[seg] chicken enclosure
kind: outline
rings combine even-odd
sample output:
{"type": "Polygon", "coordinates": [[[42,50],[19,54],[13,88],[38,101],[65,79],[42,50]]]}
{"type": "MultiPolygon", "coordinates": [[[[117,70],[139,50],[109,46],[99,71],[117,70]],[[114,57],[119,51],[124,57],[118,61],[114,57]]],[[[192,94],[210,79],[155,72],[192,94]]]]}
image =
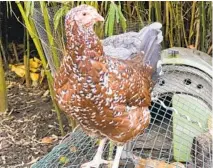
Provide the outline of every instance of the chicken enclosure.
{"type": "MultiPolygon", "coordinates": [[[[182,63],[173,64],[168,58],[168,62],[163,65],[163,74],[160,80],[156,85],[153,92],[153,100],[150,109],[152,116],[152,121],[145,133],[135,138],[135,140],[129,143],[126,148],[127,152],[133,152],[136,156],[140,156],[142,158],[150,158],[158,160],[165,160],[168,164],[176,161],[183,162],[186,167],[195,167],[210,168],[212,164],[212,156],[211,121],[211,112],[212,108],[211,103],[211,74],[207,74],[211,67],[203,59],[198,56],[199,54],[203,55],[205,53],[202,53],[188,49],[179,48],[175,48],[170,50],[164,50],[162,53],[162,58],[166,52],[175,50],[179,52],[179,55],[187,57],[188,53],[192,59],[194,53],[195,62],[191,61],[192,66],[182,63]],[[200,65],[199,68],[193,67],[193,63],[198,62],[198,59],[204,66],[200,65]]],[[[47,155],[34,165],[33,168],[42,167],[78,167],[83,163],[91,159],[96,151],[97,147],[96,140],[88,137],[81,129],[78,129],[66,138],[47,155]]],[[[126,158],[129,154],[123,156],[123,159],[120,166],[123,167],[134,167],[131,158],[126,158]]],[[[105,157],[107,157],[109,150],[109,143],[105,148],[105,157]]],[[[171,54],[165,54],[170,58],[171,54]]],[[[147,165],[145,167],[149,165],[144,161],[147,165]]]]}
{"type": "MultiPolygon", "coordinates": [[[[152,118],[151,123],[143,135],[138,136],[125,147],[119,167],[145,167],[151,167],[155,168],[161,164],[165,167],[169,166],[178,167],[183,167],[210,168],[212,164],[212,82],[212,71],[211,58],[206,54],[193,49],[175,48],[171,48],[162,51],[161,58],[163,65],[162,69],[163,73],[158,82],[155,86],[152,92],[152,104],[150,108],[152,118]],[[128,153],[132,153],[140,158],[132,159],[128,153]]],[[[74,132],[69,134],[59,145],[55,146],[51,152],[33,165],[33,168],[39,168],[74,167],[78,168],[83,163],[92,159],[97,149],[98,144],[96,140],[89,137],[80,129],[76,129],[74,132]]],[[[33,18],[46,55],[51,55],[51,50],[45,30],[43,18],[39,10],[35,8],[33,18]]],[[[109,149],[109,143],[105,146],[104,153],[104,158],[108,159],[109,149]]],[[[138,30],[135,26],[133,30],[138,30]]],[[[59,48],[58,53],[62,52],[59,48]]],[[[53,60],[47,60],[51,62],[53,60]]]]}

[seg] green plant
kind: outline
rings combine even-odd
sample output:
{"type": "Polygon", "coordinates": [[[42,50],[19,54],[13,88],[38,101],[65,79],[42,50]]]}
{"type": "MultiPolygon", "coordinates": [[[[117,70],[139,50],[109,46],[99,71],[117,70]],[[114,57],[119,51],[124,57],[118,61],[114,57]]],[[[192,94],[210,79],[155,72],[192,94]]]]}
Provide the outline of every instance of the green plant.
{"type": "Polygon", "coordinates": [[[5,112],[6,112],[8,107],[7,96],[7,90],[6,86],[5,75],[3,67],[3,61],[2,56],[0,51],[0,101],[1,99],[0,104],[0,113],[5,112]]]}
{"type": "MultiPolygon", "coordinates": [[[[54,106],[57,114],[60,130],[62,135],[64,135],[63,125],[62,122],[60,114],[60,111],[54,98],[53,82],[53,78],[49,70],[45,69],[47,68],[47,64],[44,52],[43,51],[41,43],[38,37],[38,35],[33,21],[30,16],[29,18],[30,13],[27,9],[25,12],[23,5],[18,1],[16,1],[16,3],[18,7],[23,19],[27,30],[28,30],[29,34],[31,37],[34,43],[39,55],[42,62],[42,64],[44,68],[46,76],[47,76],[50,93],[53,103],[54,106]]],[[[32,2],[25,2],[24,5],[26,10],[27,6],[31,6],[28,4],[34,3],[32,2]]]]}

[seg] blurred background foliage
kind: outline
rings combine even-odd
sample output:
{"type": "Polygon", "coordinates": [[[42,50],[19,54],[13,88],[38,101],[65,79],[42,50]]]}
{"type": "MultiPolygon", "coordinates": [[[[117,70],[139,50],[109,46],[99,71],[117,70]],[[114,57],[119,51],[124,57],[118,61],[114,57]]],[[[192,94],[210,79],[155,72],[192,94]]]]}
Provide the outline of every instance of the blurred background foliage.
{"type": "MultiPolygon", "coordinates": [[[[95,31],[101,39],[112,35],[130,31],[137,31],[146,25],[156,21],[161,22],[163,26],[162,30],[164,35],[163,48],[175,47],[187,47],[193,49],[197,49],[212,55],[212,2],[196,1],[139,1],[92,1],[48,2],[39,2],[29,1],[21,2],[17,1],[15,2],[0,2],[0,69],[0,76],[4,76],[4,71],[9,67],[9,63],[22,63],[23,78],[25,78],[27,87],[31,87],[35,77],[32,73],[37,73],[41,76],[38,77],[40,84],[45,75],[46,75],[54,106],[58,115],[58,118],[62,134],[63,134],[62,124],[60,120],[60,111],[53,99],[54,93],[52,88],[53,78],[48,68],[48,62],[37,31],[33,17],[35,9],[39,9],[42,14],[44,22],[43,27],[47,34],[49,47],[51,47],[51,53],[53,61],[55,67],[58,68],[60,64],[59,60],[59,56],[56,50],[57,46],[61,50],[65,50],[64,29],[64,17],[70,9],[81,4],[87,4],[95,7],[101,15],[105,17],[105,22],[95,25],[95,31]],[[41,61],[42,71],[32,71],[32,64],[30,60],[34,55],[38,55],[41,61]],[[53,17],[50,12],[50,11],[54,11],[53,17]],[[57,44],[55,39],[55,38],[57,38],[57,44]]],[[[5,85],[0,85],[0,97],[5,99],[5,101],[1,101],[0,107],[4,107],[0,111],[6,111],[7,107],[5,85]]],[[[5,78],[0,78],[0,84],[5,83],[5,78]]],[[[76,127],[72,120],[72,127],[76,127]]]]}

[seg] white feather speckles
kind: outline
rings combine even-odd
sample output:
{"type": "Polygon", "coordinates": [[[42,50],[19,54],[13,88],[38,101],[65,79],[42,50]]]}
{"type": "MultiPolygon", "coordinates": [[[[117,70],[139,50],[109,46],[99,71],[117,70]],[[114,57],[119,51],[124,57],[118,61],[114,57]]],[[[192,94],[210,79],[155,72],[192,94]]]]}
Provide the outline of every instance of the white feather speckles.
{"type": "Polygon", "coordinates": [[[88,93],[87,95],[86,93],[86,98],[89,99],[93,98],[92,97],[92,93],[88,93]]]}
{"type": "Polygon", "coordinates": [[[114,117],[118,117],[122,115],[122,113],[118,111],[117,111],[113,113],[114,117]]]}
{"type": "Polygon", "coordinates": [[[148,122],[147,121],[150,117],[150,112],[148,108],[147,108],[143,111],[144,117],[144,122],[148,122]]]}
{"type": "Polygon", "coordinates": [[[109,77],[108,78],[108,73],[105,73],[104,76],[104,86],[107,87],[108,87],[109,77]]]}
{"type": "Polygon", "coordinates": [[[93,94],[96,94],[97,93],[97,89],[96,88],[92,88],[91,90],[93,94]]]}
{"type": "Polygon", "coordinates": [[[111,98],[106,98],[105,102],[106,104],[104,105],[109,106],[111,104],[112,100],[111,98]]]}
{"type": "Polygon", "coordinates": [[[64,95],[69,91],[65,90],[62,90],[61,93],[63,95],[64,95]]]}
{"type": "Polygon", "coordinates": [[[106,94],[111,95],[112,95],[112,89],[109,87],[106,93],[106,94]]]}

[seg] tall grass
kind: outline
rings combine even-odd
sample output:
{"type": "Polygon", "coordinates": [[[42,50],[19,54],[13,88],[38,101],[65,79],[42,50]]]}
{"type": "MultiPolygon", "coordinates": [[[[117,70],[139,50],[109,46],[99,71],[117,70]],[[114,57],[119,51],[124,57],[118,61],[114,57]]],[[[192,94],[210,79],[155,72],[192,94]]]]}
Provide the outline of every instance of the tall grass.
{"type": "Polygon", "coordinates": [[[105,17],[105,21],[104,25],[100,25],[96,27],[96,31],[101,37],[108,36],[130,30],[129,27],[133,30],[138,30],[143,26],[152,22],[157,21],[163,23],[164,45],[163,43],[164,48],[176,46],[181,47],[187,47],[192,45],[203,52],[207,52],[211,46],[212,42],[211,32],[212,26],[212,2],[204,2],[206,1],[199,2],[193,1],[189,2],[179,1],[164,1],[166,2],[158,1],[145,1],[125,2],[127,1],[119,2],[106,2],[104,1],[100,2],[96,2],[91,3],[82,1],[83,2],[75,3],[73,2],[61,3],[60,16],[58,11],[55,16],[55,22],[56,27],[66,13],[70,8],[75,6],[79,4],[86,3],[94,6],[99,9],[97,11],[105,17]],[[139,23],[134,26],[133,23],[139,23]]]}

